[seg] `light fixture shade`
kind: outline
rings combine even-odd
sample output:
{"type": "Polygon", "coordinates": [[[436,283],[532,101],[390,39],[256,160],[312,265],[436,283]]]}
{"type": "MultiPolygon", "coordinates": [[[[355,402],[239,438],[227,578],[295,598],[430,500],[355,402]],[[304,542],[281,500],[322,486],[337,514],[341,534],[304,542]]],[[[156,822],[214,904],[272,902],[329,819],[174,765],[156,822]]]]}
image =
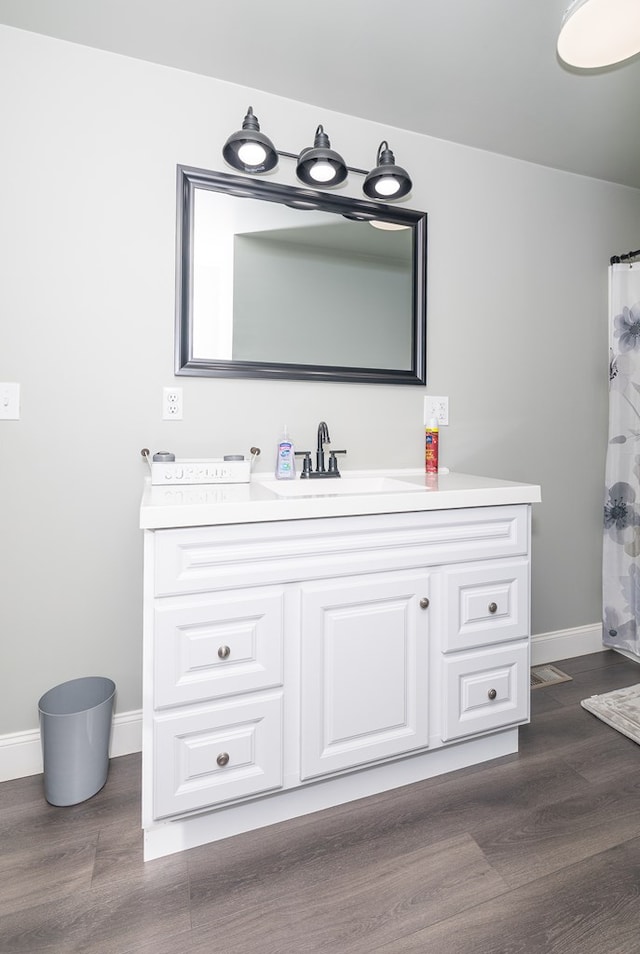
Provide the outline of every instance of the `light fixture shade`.
{"type": "Polygon", "coordinates": [[[329,136],[324,131],[323,126],[319,125],[315,133],[314,146],[304,149],[299,155],[296,168],[296,176],[303,182],[316,188],[336,186],[343,182],[347,177],[347,166],[341,156],[330,148],[329,136]]]}
{"type": "Polygon", "coordinates": [[[560,58],[569,65],[583,69],[603,67],[620,62],[640,52],[640,3],[636,0],[573,0],[564,14],[557,44],[557,51],[560,58]]]}
{"type": "Polygon", "coordinates": [[[234,168],[243,172],[260,173],[270,171],[278,164],[278,154],[271,140],[261,132],[258,120],[250,105],[242,125],[242,129],[232,134],[227,140],[222,151],[224,160],[234,168]]]}
{"type": "Polygon", "coordinates": [[[395,158],[386,141],[382,141],[378,149],[377,160],[378,165],[367,174],[363,186],[363,191],[369,198],[393,201],[403,197],[409,193],[412,187],[412,182],[409,175],[405,169],[395,165],[395,158]]]}

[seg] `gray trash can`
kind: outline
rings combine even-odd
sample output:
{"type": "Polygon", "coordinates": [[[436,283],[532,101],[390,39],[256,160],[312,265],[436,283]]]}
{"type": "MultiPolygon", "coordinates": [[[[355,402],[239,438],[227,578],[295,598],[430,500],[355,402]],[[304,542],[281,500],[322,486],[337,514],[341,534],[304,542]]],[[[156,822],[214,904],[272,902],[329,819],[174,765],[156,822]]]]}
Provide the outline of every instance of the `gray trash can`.
{"type": "Polygon", "coordinates": [[[89,798],[98,792],[106,782],[109,762],[108,753],[116,686],[112,680],[104,677],[83,677],[66,682],[47,691],[38,702],[44,769],[44,790],[46,801],[55,806],[74,805],[89,798]]]}

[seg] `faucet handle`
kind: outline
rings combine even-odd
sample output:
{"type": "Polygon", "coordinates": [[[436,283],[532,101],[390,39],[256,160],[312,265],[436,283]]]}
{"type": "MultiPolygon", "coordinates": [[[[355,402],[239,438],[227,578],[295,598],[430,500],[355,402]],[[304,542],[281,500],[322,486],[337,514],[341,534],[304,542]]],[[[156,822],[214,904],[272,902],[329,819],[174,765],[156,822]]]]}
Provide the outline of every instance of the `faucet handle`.
{"type": "Polygon", "coordinates": [[[295,456],[304,456],[302,471],[300,477],[301,479],[308,478],[311,474],[311,451],[295,451],[295,456]]]}
{"type": "Polygon", "coordinates": [[[333,474],[340,476],[337,463],[336,454],[345,454],[348,452],[345,450],[330,450],[329,454],[328,473],[333,474]]]}

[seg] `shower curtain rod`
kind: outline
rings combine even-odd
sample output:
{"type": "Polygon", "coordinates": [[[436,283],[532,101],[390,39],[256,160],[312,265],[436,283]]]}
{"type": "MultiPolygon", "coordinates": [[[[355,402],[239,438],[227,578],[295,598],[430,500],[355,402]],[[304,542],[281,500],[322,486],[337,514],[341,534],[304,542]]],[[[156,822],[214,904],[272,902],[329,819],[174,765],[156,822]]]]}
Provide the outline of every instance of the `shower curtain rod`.
{"type": "Polygon", "coordinates": [[[610,260],[610,265],[616,264],[636,258],[640,256],[640,249],[635,251],[629,252],[625,254],[617,255],[612,256],[610,260]]]}

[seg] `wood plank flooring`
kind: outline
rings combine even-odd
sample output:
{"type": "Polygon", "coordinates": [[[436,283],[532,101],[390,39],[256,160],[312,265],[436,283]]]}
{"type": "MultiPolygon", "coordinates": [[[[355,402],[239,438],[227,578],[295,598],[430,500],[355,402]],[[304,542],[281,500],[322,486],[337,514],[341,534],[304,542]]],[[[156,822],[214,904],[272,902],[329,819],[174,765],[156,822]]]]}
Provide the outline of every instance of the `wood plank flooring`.
{"type": "Polygon", "coordinates": [[[112,759],[107,785],[97,796],[77,806],[56,809],[45,803],[40,776],[0,784],[0,954],[360,954],[637,954],[640,950],[640,747],[584,711],[578,703],[589,695],[640,683],[640,666],[610,651],[557,662],[574,680],[532,691],[532,724],[521,729],[519,754],[214,844],[144,864],[140,827],[140,757],[112,759]]]}

